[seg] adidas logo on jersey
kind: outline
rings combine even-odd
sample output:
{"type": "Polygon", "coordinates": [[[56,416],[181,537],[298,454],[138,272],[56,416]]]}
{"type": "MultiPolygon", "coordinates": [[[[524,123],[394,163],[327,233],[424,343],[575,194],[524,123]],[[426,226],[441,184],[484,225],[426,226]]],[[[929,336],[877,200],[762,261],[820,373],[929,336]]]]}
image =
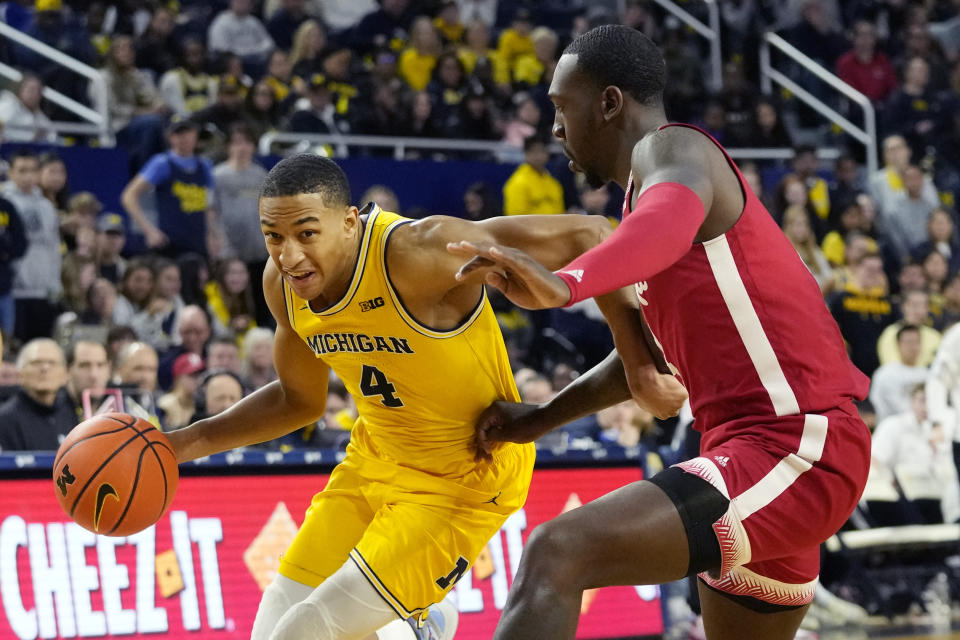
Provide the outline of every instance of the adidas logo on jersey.
{"type": "Polygon", "coordinates": [[[571,276],[579,283],[582,282],[582,279],[584,272],[583,270],[570,270],[568,271],[562,271],[560,272],[571,276]]]}
{"type": "Polygon", "coordinates": [[[729,456],[714,456],[714,458],[717,462],[719,464],[723,467],[726,467],[729,460],[729,456]]]}

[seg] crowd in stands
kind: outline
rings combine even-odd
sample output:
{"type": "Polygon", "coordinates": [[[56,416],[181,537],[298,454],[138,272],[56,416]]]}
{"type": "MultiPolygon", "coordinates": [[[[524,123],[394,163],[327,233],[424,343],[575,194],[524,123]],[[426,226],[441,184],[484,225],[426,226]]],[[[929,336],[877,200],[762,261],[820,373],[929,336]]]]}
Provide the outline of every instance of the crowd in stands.
{"type": "MultiPolygon", "coordinates": [[[[0,4],[0,20],[100,70],[100,80],[90,82],[9,41],[0,48],[0,59],[22,71],[22,79],[0,95],[7,177],[0,190],[0,327],[6,340],[0,382],[8,398],[0,408],[0,449],[52,448],[86,410],[108,400],[95,392],[113,386],[165,430],[219,410],[272,379],[272,323],[259,284],[267,254],[256,215],[258,188],[267,170],[256,153],[260,135],[271,131],[425,137],[501,141],[506,154],[448,151],[430,158],[507,160],[520,164],[504,185],[477,182],[464,193],[462,211],[406,211],[410,214],[447,213],[474,219],[526,213],[608,216],[616,226],[620,195],[615,188],[592,189],[573,178],[549,141],[554,108],[546,94],[558,56],[568,41],[597,24],[620,22],[642,30],[662,45],[668,69],[666,103],[671,120],[695,123],[730,148],[793,148],[792,160],[739,162],[750,187],[759,194],[819,284],[857,365],[875,381],[862,412],[882,442],[875,462],[896,478],[898,456],[913,448],[933,451],[930,474],[954,474],[950,449],[960,388],[960,223],[955,206],[960,187],[960,3],[953,1],[744,0],[722,3],[723,88],[712,88],[705,65],[706,42],[651,2],[358,0],[105,1],[9,0],[0,4]],[[760,93],[756,51],[765,30],[772,30],[870,98],[878,114],[881,169],[868,176],[863,147],[821,120],[788,92],[760,93]],[[46,86],[106,113],[131,163],[121,211],[104,211],[97,193],[71,191],[65,163],[54,153],[35,155],[28,143],[85,144],[94,140],[57,133],[55,122],[73,118],[68,111],[41,98],[46,86]],[[817,150],[828,146],[842,151],[830,164],[821,162],[817,150]],[[48,438],[26,425],[50,423],[48,438]]],[[[524,400],[538,403],[601,359],[613,346],[596,306],[590,301],[562,310],[529,314],[492,295],[524,400]]],[[[566,427],[543,446],[670,444],[677,422],[662,423],[628,403],[566,427]]],[[[325,418],[265,447],[343,446],[356,408],[340,382],[332,380],[325,418]]],[[[404,213],[386,177],[359,200],[404,213]]],[[[823,98],[852,119],[855,111],[840,98],[823,98]]],[[[947,520],[960,518],[959,500],[943,507],[947,520]]],[[[802,68],[789,69],[799,83],[810,85],[802,68]]],[[[349,154],[383,153],[350,144],[349,154]]],[[[704,16],[705,7],[689,2],[689,11],[704,16]]]]}

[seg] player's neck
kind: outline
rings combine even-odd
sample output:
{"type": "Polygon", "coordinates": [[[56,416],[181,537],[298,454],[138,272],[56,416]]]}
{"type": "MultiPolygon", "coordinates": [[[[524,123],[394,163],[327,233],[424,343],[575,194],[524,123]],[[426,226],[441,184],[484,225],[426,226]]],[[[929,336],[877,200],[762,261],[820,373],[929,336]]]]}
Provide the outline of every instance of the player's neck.
{"type": "Polygon", "coordinates": [[[343,267],[340,276],[334,285],[317,297],[310,301],[310,307],[316,311],[326,308],[342,299],[351,283],[359,263],[361,248],[367,222],[361,217],[358,224],[355,228],[355,235],[352,240],[353,250],[344,258],[343,267]]]}
{"type": "Polygon", "coordinates": [[[625,190],[631,173],[633,151],[637,143],[648,134],[669,122],[662,109],[644,108],[635,111],[625,120],[623,133],[619,138],[620,142],[616,153],[617,161],[615,169],[614,180],[625,190]]]}

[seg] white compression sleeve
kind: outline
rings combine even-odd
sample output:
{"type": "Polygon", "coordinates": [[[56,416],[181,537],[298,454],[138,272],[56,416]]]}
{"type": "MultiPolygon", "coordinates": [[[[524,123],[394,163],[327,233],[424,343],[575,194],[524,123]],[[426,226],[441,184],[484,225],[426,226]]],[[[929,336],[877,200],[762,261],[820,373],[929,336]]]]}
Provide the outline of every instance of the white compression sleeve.
{"type": "Polygon", "coordinates": [[[268,640],[281,617],[294,605],[308,597],[313,592],[313,587],[300,583],[282,575],[277,575],[273,582],[268,585],[263,594],[256,616],[251,634],[251,640],[268,640]]]}
{"type": "Polygon", "coordinates": [[[379,640],[417,640],[416,635],[410,625],[406,620],[396,620],[377,630],[376,637],[379,640]]]}
{"type": "Polygon", "coordinates": [[[304,599],[290,607],[276,625],[269,640],[363,640],[388,623],[397,619],[397,614],[381,597],[352,561],[348,559],[345,564],[304,599]]]}

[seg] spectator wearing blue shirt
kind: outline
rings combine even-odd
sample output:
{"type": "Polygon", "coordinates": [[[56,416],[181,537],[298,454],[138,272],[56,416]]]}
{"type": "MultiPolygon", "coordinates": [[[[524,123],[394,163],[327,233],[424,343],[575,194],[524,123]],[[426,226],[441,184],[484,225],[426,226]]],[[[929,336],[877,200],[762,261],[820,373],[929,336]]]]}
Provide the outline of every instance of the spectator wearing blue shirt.
{"type": "Polygon", "coordinates": [[[220,238],[217,232],[216,212],[213,206],[213,179],[212,166],[209,160],[195,155],[198,132],[198,125],[189,119],[175,118],[167,128],[170,150],[153,156],[122,192],[121,201],[126,210],[145,235],[147,246],[173,259],[191,251],[209,257],[219,254],[220,238]],[[156,190],[156,223],[149,220],[140,202],[141,197],[152,187],[156,190]]]}

